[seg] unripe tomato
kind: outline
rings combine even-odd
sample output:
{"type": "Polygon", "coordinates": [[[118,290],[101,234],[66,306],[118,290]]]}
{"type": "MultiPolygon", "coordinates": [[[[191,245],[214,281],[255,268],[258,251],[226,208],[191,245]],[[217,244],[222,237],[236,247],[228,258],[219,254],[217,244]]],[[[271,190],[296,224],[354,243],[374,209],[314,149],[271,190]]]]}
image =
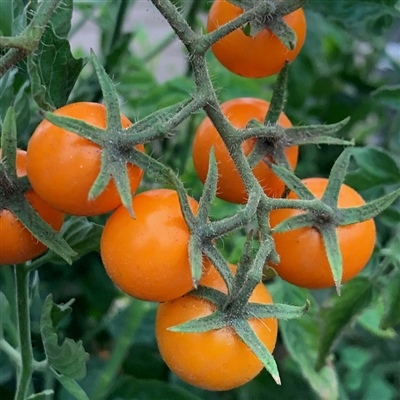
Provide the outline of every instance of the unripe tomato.
{"type": "MultiPolygon", "coordinates": [[[[272,235],[275,243],[276,250],[280,257],[280,264],[272,265],[281,278],[297,286],[313,289],[319,289],[331,287],[335,285],[322,238],[317,229],[310,227],[306,227],[272,235]]],[[[343,261],[343,269],[342,282],[346,282],[358,274],[366,265],[372,254],[376,239],[376,233],[374,220],[370,219],[362,222],[344,226],[340,226],[336,228],[341,253],[343,261]]],[[[353,188],[343,184],[339,193],[338,208],[347,208],[360,206],[366,203],[353,188]]],[[[328,180],[324,178],[309,178],[302,181],[317,199],[321,198],[328,184],[328,180]]],[[[292,209],[275,209],[270,214],[270,222],[272,228],[288,218],[299,214],[303,211],[292,209]]],[[[294,199],[299,198],[291,191],[287,198],[294,199]]]]}
{"type": "MultiPolygon", "coordinates": [[[[29,142],[27,153],[27,169],[29,178],[34,189],[43,199],[53,207],[71,215],[93,216],[111,211],[121,205],[121,199],[112,178],[103,192],[93,200],[88,200],[89,192],[100,171],[102,149],[96,144],[76,134],[56,126],[44,119],[36,129],[29,142]]],[[[81,102],[67,105],[55,111],[55,114],[83,120],[89,124],[102,128],[106,128],[106,109],[102,104],[81,102]]],[[[143,173],[138,167],[127,163],[128,174],[131,186],[131,194],[135,191],[140,183],[143,173]]],[[[121,115],[121,121],[124,129],[132,124],[125,116],[121,115]]],[[[137,148],[144,152],[144,147],[140,144],[137,148]]]]}
{"type": "MultiPolygon", "coordinates": [[[[306,22],[303,10],[301,8],[283,17],[283,19],[288,26],[293,29],[297,37],[296,47],[290,51],[278,38],[270,29],[264,29],[253,37],[246,35],[241,28],[237,29],[221,39],[212,46],[212,50],[215,56],[222,65],[229,70],[234,73],[241,76],[251,78],[260,78],[270,76],[279,72],[287,61],[293,61],[300,51],[304,43],[306,34],[306,22]]],[[[209,12],[207,23],[207,32],[212,32],[221,26],[238,17],[243,13],[242,9],[230,3],[226,0],[215,0],[209,12]]]]}
{"type": "MultiPolygon", "coordinates": [[[[214,146],[214,152],[218,168],[217,197],[230,202],[241,204],[247,202],[248,196],[242,180],[228,151],[222,139],[210,119],[208,117],[203,120],[196,133],[193,144],[193,160],[195,169],[200,179],[204,183],[207,177],[209,161],[209,154],[212,146],[214,146]]],[[[253,119],[263,122],[269,107],[270,103],[264,100],[255,98],[238,98],[227,101],[221,105],[221,110],[235,128],[245,128],[249,121],[253,119]]],[[[271,170],[266,163],[261,160],[253,169],[253,173],[258,180],[266,194],[271,197],[280,197],[284,191],[285,185],[271,170]]],[[[298,150],[298,146],[293,146],[286,149],[285,153],[293,170],[297,164],[298,150]]],[[[245,155],[248,156],[256,143],[256,139],[249,139],[243,142],[242,147],[245,155]]],[[[286,115],[283,113],[279,117],[278,124],[286,128],[293,126],[286,115]]]]}
{"type": "MultiPolygon", "coordinates": [[[[44,252],[47,248],[43,243],[39,242],[9,210],[3,209],[0,213],[0,264],[15,264],[25,262],[38,256],[44,252]]],[[[52,208],[43,200],[33,190],[29,190],[25,195],[31,205],[39,215],[43,219],[54,229],[59,231],[64,221],[64,214],[59,211],[52,208]]],[[[18,148],[16,162],[17,176],[21,177],[26,175],[26,152],[18,148]]],[[[0,150],[0,158],[1,156],[1,148],[0,150]]]]}
{"type": "MultiPolygon", "coordinates": [[[[136,219],[132,218],[126,208],[121,206],[113,213],[106,223],[101,239],[101,255],[106,271],[115,284],[122,290],[128,294],[139,299],[150,301],[163,301],[173,299],[181,296],[193,289],[193,284],[189,260],[188,249],[190,233],[182,214],[177,193],[168,189],[158,189],[144,192],[133,197],[132,204],[136,219]]],[[[188,197],[189,203],[193,212],[197,213],[198,205],[195,199],[188,197]]],[[[208,269],[210,264],[208,260],[204,257],[203,268],[208,269]]]]}
{"type": "MultiPolygon", "coordinates": [[[[180,298],[160,304],[158,310],[156,320],[156,337],[159,349],[162,357],[172,371],[185,381],[200,388],[215,391],[234,389],[250,381],[262,370],[263,366],[261,362],[230,326],[201,333],[185,333],[169,331],[168,328],[191,320],[212,314],[216,309],[215,305],[209,301],[195,296],[186,295],[180,298]]],[[[271,353],[274,349],[277,336],[277,319],[267,318],[258,319],[254,318],[249,320],[251,327],[271,353]]],[[[227,293],[226,285],[213,267],[202,280],[201,284],[227,293]]],[[[249,300],[251,302],[266,304],[272,303],[271,295],[261,282],[255,288],[249,300]]]]}

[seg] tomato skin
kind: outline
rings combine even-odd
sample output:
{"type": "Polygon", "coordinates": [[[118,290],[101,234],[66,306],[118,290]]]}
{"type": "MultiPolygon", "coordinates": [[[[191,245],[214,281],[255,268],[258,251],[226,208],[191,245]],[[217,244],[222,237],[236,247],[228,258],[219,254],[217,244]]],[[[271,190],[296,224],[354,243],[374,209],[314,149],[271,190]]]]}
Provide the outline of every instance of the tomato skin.
{"type": "MultiPolygon", "coordinates": [[[[295,48],[292,50],[287,49],[281,41],[268,29],[262,29],[255,37],[248,36],[239,28],[217,42],[212,46],[212,50],[215,56],[222,65],[230,71],[238,75],[249,78],[260,78],[270,76],[279,72],[282,68],[286,60],[293,61],[299,53],[304,43],[306,34],[306,21],[303,10],[301,8],[283,17],[286,24],[294,30],[297,36],[297,42],[295,48]]],[[[243,13],[242,9],[232,4],[225,0],[215,0],[209,12],[207,23],[207,32],[212,32],[221,26],[238,17],[243,13]]]]}
{"type": "MultiPolygon", "coordinates": [[[[216,310],[216,306],[207,300],[188,295],[159,305],[156,320],[156,338],[161,355],[171,370],[182,379],[192,385],[208,390],[217,391],[233,389],[250,381],[263,369],[263,365],[231,327],[199,333],[184,333],[168,331],[168,328],[182,323],[192,319],[209,315],[216,310]]],[[[272,353],[275,346],[278,326],[276,318],[250,319],[250,325],[260,339],[272,353]]],[[[211,287],[226,293],[226,285],[213,266],[209,272],[202,280],[201,284],[211,287]]],[[[264,285],[260,283],[256,287],[249,301],[266,304],[272,303],[271,297],[264,285]]]]}
{"type": "MultiPolygon", "coordinates": [[[[173,299],[181,296],[193,289],[193,285],[189,261],[188,248],[190,233],[181,212],[178,196],[175,191],[167,189],[158,189],[144,192],[133,197],[132,204],[136,219],[131,217],[125,207],[119,207],[111,216],[105,225],[100,244],[103,263],[108,274],[115,284],[122,290],[128,294],[139,299],[150,301],[163,301],[173,299]]],[[[193,212],[197,213],[198,205],[195,199],[188,197],[189,203],[193,212]]],[[[208,269],[210,265],[208,259],[204,258],[203,269],[208,269]]]]}
{"type": "MultiPolygon", "coordinates": [[[[90,141],[64,129],[57,127],[44,119],[36,129],[29,142],[27,153],[27,164],[28,176],[35,191],[49,204],[55,208],[72,215],[87,216],[99,215],[110,211],[121,205],[121,200],[112,178],[105,190],[94,200],[88,201],[88,194],[100,171],[102,148],[90,141]]],[[[106,110],[102,104],[82,102],[67,105],[55,111],[55,114],[80,119],[97,127],[106,128],[106,110]]],[[[140,183],[143,173],[138,167],[128,164],[128,173],[132,193],[136,190],[140,183]]],[[[123,128],[130,127],[131,123],[126,117],[120,116],[123,128]]],[[[144,152],[144,147],[140,144],[137,148],[144,152]]]]}
{"type": "MultiPolygon", "coordinates": [[[[207,177],[209,161],[209,154],[212,146],[214,146],[214,152],[217,163],[219,176],[217,186],[217,197],[232,203],[243,204],[247,202],[248,196],[242,180],[226,147],[221,137],[209,118],[207,116],[200,125],[196,133],[194,138],[192,155],[195,169],[201,181],[204,183],[207,177]]],[[[253,118],[262,123],[269,108],[270,103],[262,99],[250,98],[238,98],[227,101],[221,105],[221,110],[235,128],[245,128],[248,122],[253,118]]],[[[285,185],[271,170],[262,160],[253,169],[253,173],[262,186],[265,193],[271,197],[280,197],[284,190],[285,185]]],[[[293,170],[297,164],[298,150],[298,146],[293,146],[286,149],[285,153],[293,170]]],[[[256,143],[256,139],[248,139],[242,143],[242,148],[246,156],[248,156],[256,143]]],[[[293,126],[286,115],[282,113],[279,118],[278,124],[286,128],[293,126]]]]}
{"type": "MultiPolygon", "coordinates": [[[[281,278],[297,286],[313,289],[320,289],[334,286],[334,282],[320,233],[316,229],[307,227],[282,233],[277,233],[272,235],[275,243],[276,249],[280,257],[280,263],[273,266],[281,278]]],[[[375,220],[371,219],[360,223],[336,227],[343,263],[343,270],[342,283],[351,279],[363,269],[372,255],[376,239],[375,220]]],[[[340,190],[338,202],[338,208],[346,208],[360,206],[366,203],[361,196],[353,189],[343,184],[340,190]]],[[[324,193],[328,180],[324,178],[310,178],[302,181],[315,196],[320,199],[324,193]]],[[[272,228],[285,219],[302,213],[302,211],[291,209],[281,209],[270,212],[270,220],[272,228]]],[[[287,198],[294,199],[299,198],[291,191],[287,198]]]]}
{"type": "MultiPolygon", "coordinates": [[[[47,247],[42,243],[37,240],[9,210],[4,209],[0,211],[0,264],[15,264],[25,262],[34,258],[46,251],[47,247]]],[[[64,214],[59,211],[52,208],[31,189],[25,195],[30,204],[45,221],[54,229],[59,231],[64,221],[64,214]]],[[[26,152],[18,148],[16,162],[17,176],[21,177],[26,175],[26,152]]],[[[0,158],[1,156],[1,148],[0,150],[0,158]]]]}

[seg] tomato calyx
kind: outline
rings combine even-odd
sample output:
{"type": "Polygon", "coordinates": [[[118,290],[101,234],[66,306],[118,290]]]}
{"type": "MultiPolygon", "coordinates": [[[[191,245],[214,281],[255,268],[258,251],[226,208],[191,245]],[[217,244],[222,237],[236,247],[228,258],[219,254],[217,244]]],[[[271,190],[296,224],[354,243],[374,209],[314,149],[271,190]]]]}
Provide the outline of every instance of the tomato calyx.
{"type": "Polygon", "coordinates": [[[284,150],[292,146],[308,144],[322,144],[353,145],[355,142],[332,137],[335,134],[347,124],[349,117],[337,123],[328,125],[301,126],[285,128],[277,124],[279,117],[283,111],[286,94],[289,64],[287,61],[279,74],[277,78],[269,108],[263,123],[253,119],[248,123],[243,139],[256,138],[256,144],[247,159],[251,169],[262,160],[270,166],[271,161],[288,169],[291,169],[284,150]]]}
{"type": "Polygon", "coordinates": [[[58,115],[48,112],[43,113],[44,117],[53,124],[68,131],[72,132],[98,145],[101,150],[101,165],[100,172],[89,193],[89,200],[93,200],[103,192],[112,178],[119,193],[122,203],[134,218],[131,202],[131,191],[127,168],[127,162],[135,165],[149,173],[165,183],[171,184],[171,172],[161,164],[135,147],[156,139],[163,138],[192,113],[201,108],[207,100],[203,97],[199,96],[162,109],[143,119],[137,123],[126,128],[122,127],[120,110],[117,93],[111,80],[96,56],[92,50],[92,59],[103,94],[106,111],[106,129],[98,128],[79,119],[58,115]]]}
{"type": "Polygon", "coordinates": [[[279,318],[288,319],[301,317],[308,310],[308,302],[303,306],[297,306],[282,304],[268,304],[250,303],[249,298],[261,280],[265,254],[269,252],[271,245],[263,242],[254,258],[251,246],[252,237],[249,235],[233,281],[234,291],[227,294],[208,286],[200,286],[187,295],[195,296],[215,304],[216,309],[212,314],[202,317],[168,328],[171,331],[188,333],[195,332],[199,333],[226,327],[232,328],[243,341],[260,360],[279,385],[280,379],[276,363],[270,352],[254,332],[249,323],[250,319],[273,318],[279,318]]]}
{"type": "Polygon", "coordinates": [[[307,227],[315,228],[320,234],[324,243],[326,253],[331,269],[337,292],[340,296],[340,291],[343,269],[343,262],[338,241],[337,228],[366,221],[373,218],[390,205],[400,194],[400,189],[358,207],[338,208],[338,202],[339,192],[344,181],[351,157],[351,148],[347,148],[337,159],[332,169],[325,191],[320,200],[315,197],[299,178],[286,169],[276,165],[271,165],[272,169],[298,197],[300,200],[281,199],[275,201],[275,208],[294,208],[308,210],[307,212],[296,215],[285,220],[274,227],[272,231],[274,234],[307,227]]]}
{"type": "Polygon", "coordinates": [[[48,223],[43,220],[29,202],[25,195],[31,188],[26,176],[17,177],[17,139],[15,111],[11,106],[7,111],[4,121],[1,142],[0,183],[0,211],[7,210],[11,212],[24,226],[34,237],[56,253],[69,263],[72,263],[72,258],[76,253],[59,234],[48,223]]]}

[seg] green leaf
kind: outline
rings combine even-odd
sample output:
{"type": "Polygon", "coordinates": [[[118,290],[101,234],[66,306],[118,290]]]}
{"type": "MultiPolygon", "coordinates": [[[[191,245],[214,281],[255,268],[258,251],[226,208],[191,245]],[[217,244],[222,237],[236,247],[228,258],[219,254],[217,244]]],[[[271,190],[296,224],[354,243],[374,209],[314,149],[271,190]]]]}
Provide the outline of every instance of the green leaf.
{"type": "Polygon", "coordinates": [[[73,7],[73,0],[63,0],[62,3],[53,14],[50,21],[54,32],[59,38],[67,39],[68,34],[71,28],[71,23],[73,7]]]}
{"type": "Polygon", "coordinates": [[[201,398],[178,385],[151,379],[137,379],[133,377],[123,376],[117,382],[114,390],[109,398],[116,400],[131,400],[135,399],[146,400],[166,399],[181,400],[201,400],[201,398]]]}
{"type": "Polygon", "coordinates": [[[395,274],[386,282],[384,290],[382,293],[383,298],[384,310],[380,324],[381,329],[386,329],[390,327],[394,327],[400,324],[400,268],[398,268],[395,274]]]}
{"type": "Polygon", "coordinates": [[[280,320],[279,327],[287,349],[291,357],[298,365],[303,376],[318,395],[320,399],[329,400],[338,400],[338,382],[335,370],[332,364],[325,366],[319,371],[315,371],[315,365],[317,358],[320,331],[315,319],[318,311],[318,306],[307,290],[292,286],[280,280],[279,285],[276,290],[278,295],[273,297],[275,301],[284,301],[288,303],[300,303],[307,299],[310,301],[310,308],[306,315],[300,318],[288,321],[280,320]]]}
{"type": "MultiPolygon", "coordinates": [[[[71,258],[75,261],[91,251],[99,251],[99,246],[101,235],[103,230],[103,226],[90,221],[84,217],[79,217],[71,216],[63,225],[60,232],[62,236],[70,246],[77,254],[71,258]]],[[[65,264],[65,261],[53,251],[50,251],[43,256],[35,261],[35,263],[41,264],[45,262],[49,262],[57,264],[65,264]]]]}
{"type": "Polygon", "coordinates": [[[400,85],[387,85],[383,86],[371,93],[372,96],[383,105],[400,111],[400,85]]]}
{"type": "Polygon", "coordinates": [[[396,336],[396,332],[391,328],[386,329],[382,329],[379,325],[383,315],[384,311],[384,304],[381,298],[374,304],[373,308],[367,310],[362,313],[358,319],[358,323],[365,329],[370,332],[374,335],[383,339],[392,339],[396,336]]]}
{"type": "MultiPolygon", "coordinates": [[[[84,65],[83,59],[75,59],[72,55],[69,42],[56,36],[50,25],[43,35],[37,52],[31,57],[29,74],[30,73],[32,80],[32,92],[35,99],[39,106],[47,104],[55,108],[59,108],[66,104],[70,93],[84,65]]],[[[44,109],[49,110],[48,106],[44,109]]]]}
{"type": "Polygon", "coordinates": [[[50,389],[46,390],[45,390],[39,393],[34,394],[29,396],[26,400],[50,400],[52,399],[54,395],[54,391],[50,389]]]}
{"type": "Polygon", "coordinates": [[[78,384],[76,381],[64,375],[60,374],[58,374],[52,367],[50,370],[56,378],[67,391],[73,395],[76,400],[90,400],[86,393],[83,390],[78,384]]]}
{"type": "Polygon", "coordinates": [[[320,327],[320,340],[318,352],[317,368],[322,368],[325,364],[325,359],[332,350],[335,343],[344,329],[351,323],[353,319],[368,307],[369,307],[374,297],[374,289],[371,281],[366,278],[360,277],[356,277],[342,286],[342,291],[340,297],[333,295],[326,300],[320,312],[319,317],[321,322],[320,327]]]}
{"type": "Polygon", "coordinates": [[[354,158],[358,168],[348,173],[345,183],[352,187],[358,191],[362,191],[373,187],[391,184],[400,184],[400,167],[393,156],[388,152],[382,149],[371,147],[365,147],[363,148],[352,148],[350,151],[354,158]]]}
{"type": "Polygon", "coordinates": [[[71,339],[66,338],[60,346],[58,343],[58,337],[55,331],[55,326],[63,316],[70,312],[68,304],[59,306],[53,303],[51,294],[46,299],[43,305],[40,322],[40,328],[45,352],[50,366],[56,370],[66,378],[77,379],[82,379],[86,373],[86,363],[88,355],[85,351],[81,342],[76,342],[71,339]]]}

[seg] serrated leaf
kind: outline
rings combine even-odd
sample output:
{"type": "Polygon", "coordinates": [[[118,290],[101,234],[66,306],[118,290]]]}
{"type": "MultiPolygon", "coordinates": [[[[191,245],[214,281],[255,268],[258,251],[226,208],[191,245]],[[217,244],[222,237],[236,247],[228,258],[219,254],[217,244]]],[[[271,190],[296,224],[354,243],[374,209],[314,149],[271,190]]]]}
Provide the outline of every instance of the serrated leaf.
{"type": "Polygon", "coordinates": [[[81,342],[76,342],[71,339],[66,338],[60,346],[58,343],[58,337],[55,331],[53,317],[54,316],[57,323],[63,315],[69,312],[69,306],[59,306],[53,303],[51,294],[46,299],[43,305],[40,322],[40,328],[45,352],[50,366],[56,370],[66,378],[76,379],[80,379],[84,377],[86,373],[86,362],[88,355],[85,351],[81,342]]]}
{"type": "Polygon", "coordinates": [[[274,295],[275,301],[284,301],[291,304],[300,303],[307,299],[310,301],[310,307],[307,314],[299,318],[288,321],[281,320],[279,325],[286,347],[290,354],[292,359],[297,363],[303,376],[318,395],[320,399],[329,400],[338,400],[339,396],[338,391],[338,379],[333,365],[324,366],[320,371],[315,371],[315,364],[317,357],[319,337],[319,328],[315,321],[316,316],[318,312],[318,305],[308,291],[288,284],[280,280],[278,290],[279,297],[274,295]]]}
{"type": "Polygon", "coordinates": [[[72,395],[73,395],[76,400],[90,400],[86,393],[83,390],[78,384],[76,381],[68,377],[61,374],[58,374],[52,367],[50,370],[56,378],[68,392],[72,395]]]}
{"type": "Polygon", "coordinates": [[[326,358],[332,350],[334,345],[344,328],[348,326],[353,320],[358,315],[368,307],[369,307],[374,297],[374,287],[369,279],[361,277],[356,277],[342,286],[341,296],[333,295],[325,302],[319,316],[320,320],[320,338],[317,363],[317,368],[323,367],[326,358]]]}
{"type": "Polygon", "coordinates": [[[26,400],[50,400],[52,399],[54,395],[54,391],[50,389],[42,391],[42,392],[30,395],[26,400]]]}
{"type": "Polygon", "coordinates": [[[66,39],[71,28],[71,23],[73,7],[73,0],[63,0],[62,3],[53,14],[51,18],[50,22],[53,28],[54,33],[60,38],[64,38],[66,39]]]}
{"type": "Polygon", "coordinates": [[[386,283],[385,288],[383,292],[384,311],[380,325],[381,329],[386,329],[390,327],[394,327],[400,324],[400,269],[398,269],[396,274],[386,283]]]}
{"type": "Polygon", "coordinates": [[[66,104],[70,93],[81,71],[84,64],[82,59],[75,59],[72,55],[68,40],[57,37],[49,25],[42,37],[38,50],[32,57],[32,62],[37,68],[35,79],[33,83],[32,92],[37,94],[35,99],[39,104],[46,103],[58,108],[66,104]],[[46,88],[44,93],[39,84],[46,88]]]}
{"type": "MultiPolygon", "coordinates": [[[[99,251],[99,246],[101,235],[104,227],[102,226],[90,221],[86,218],[72,216],[64,223],[60,232],[62,236],[77,254],[72,260],[76,260],[79,258],[92,251],[99,251]]],[[[65,261],[54,252],[50,251],[44,256],[46,261],[58,264],[65,264],[65,261]]]]}

